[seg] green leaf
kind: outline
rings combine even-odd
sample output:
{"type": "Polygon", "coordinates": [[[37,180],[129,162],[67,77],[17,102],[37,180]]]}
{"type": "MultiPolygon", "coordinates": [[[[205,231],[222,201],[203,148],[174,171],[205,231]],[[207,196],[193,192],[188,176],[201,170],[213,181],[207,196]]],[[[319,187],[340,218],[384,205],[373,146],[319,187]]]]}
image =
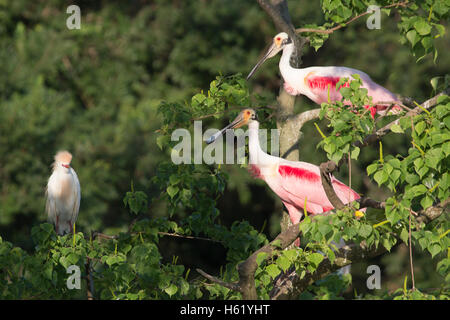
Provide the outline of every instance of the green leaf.
{"type": "Polygon", "coordinates": [[[159,148],[162,150],[165,143],[166,143],[167,139],[168,138],[164,135],[161,135],[157,137],[156,142],[159,148]]]}
{"type": "Polygon", "coordinates": [[[409,242],[409,233],[407,228],[402,228],[401,232],[400,233],[400,238],[404,243],[408,244],[409,242]]]}
{"type": "Polygon", "coordinates": [[[283,255],[277,258],[276,263],[283,271],[286,271],[290,266],[290,260],[283,255]]]}
{"type": "Polygon", "coordinates": [[[418,240],[420,247],[421,245],[422,250],[426,249],[429,243],[429,240],[425,237],[421,238],[418,240]]]}
{"type": "Polygon", "coordinates": [[[396,124],[392,125],[390,129],[391,129],[392,132],[397,133],[404,133],[404,132],[400,125],[396,124]]]}
{"type": "Polygon", "coordinates": [[[273,279],[280,274],[281,270],[280,269],[277,265],[273,264],[272,264],[268,266],[267,266],[265,270],[272,278],[273,279]]]}
{"type": "Polygon", "coordinates": [[[439,77],[433,77],[430,81],[430,83],[434,91],[438,90],[437,89],[438,83],[439,83],[439,79],[443,77],[437,76],[439,77]]]}
{"type": "Polygon", "coordinates": [[[421,205],[423,209],[427,209],[429,207],[433,205],[433,198],[431,196],[427,195],[425,197],[424,196],[420,202],[421,205]]]}
{"type": "Polygon", "coordinates": [[[412,48],[419,40],[419,38],[417,32],[414,30],[409,30],[411,31],[407,32],[406,37],[411,44],[412,48]]]}
{"type": "Polygon", "coordinates": [[[426,123],[423,121],[420,122],[415,125],[415,130],[420,137],[421,134],[424,130],[426,126],[426,123]]]}
{"type": "Polygon", "coordinates": [[[387,173],[383,170],[384,171],[379,171],[375,173],[374,178],[374,179],[378,184],[380,186],[385,182],[387,181],[388,177],[389,177],[387,173]]]}
{"type": "Polygon", "coordinates": [[[418,19],[414,24],[414,28],[416,29],[419,34],[423,36],[428,34],[431,32],[432,26],[427,23],[424,19],[418,19]]]}
{"type": "Polygon", "coordinates": [[[358,147],[354,147],[351,153],[351,159],[357,160],[360,153],[360,148],[358,147]]]}
{"type": "Polygon", "coordinates": [[[325,236],[332,231],[332,228],[330,224],[326,221],[325,223],[321,223],[318,228],[319,232],[324,236],[325,236]]]}
{"type": "Polygon", "coordinates": [[[428,251],[429,251],[432,257],[432,258],[436,255],[441,252],[441,246],[439,244],[435,243],[433,244],[432,244],[428,247],[428,251]]]}
{"type": "Polygon", "coordinates": [[[172,198],[178,193],[179,189],[177,186],[168,186],[166,190],[169,196],[172,198]]]}
{"type": "Polygon", "coordinates": [[[323,261],[324,257],[322,254],[318,253],[313,253],[308,256],[307,257],[307,261],[315,268],[317,268],[319,264],[323,261]]]}
{"type": "Polygon", "coordinates": [[[170,297],[174,295],[178,290],[177,286],[173,285],[175,284],[169,284],[171,285],[164,290],[170,297]]]}
{"type": "Polygon", "coordinates": [[[265,252],[261,252],[257,254],[256,261],[257,265],[260,266],[265,260],[268,254],[265,252]]]}
{"type": "Polygon", "coordinates": [[[375,172],[378,168],[378,164],[376,163],[369,165],[366,170],[367,170],[367,174],[370,175],[375,172]]]}
{"type": "Polygon", "coordinates": [[[372,232],[372,226],[364,224],[362,224],[358,232],[361,237],[365,238],[369,236],[372,232]]]}
{"type": "Polygon", "coordinates": [[[394,243],[395,245],[395,240],[393,244],[392,240],[388,237],[383,237],[381,242],[382,244],[386,249],[386,250],[390,252],[390,251],[392,247],[394,243]]]}

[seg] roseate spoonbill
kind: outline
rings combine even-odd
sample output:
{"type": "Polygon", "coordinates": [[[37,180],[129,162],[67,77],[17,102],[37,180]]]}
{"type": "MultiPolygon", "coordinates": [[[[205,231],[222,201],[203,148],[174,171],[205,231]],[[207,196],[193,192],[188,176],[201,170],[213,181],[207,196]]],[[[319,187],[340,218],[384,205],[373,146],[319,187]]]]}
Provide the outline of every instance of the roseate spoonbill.
{"type": "MultiPolygon", "coordinates": [[[[273,37],[273,42],[261,60],[256,64],[247,77],[247,81],[266,60],[275,56],[279,52],[283,50],[282,56],[279,63],[280,72],[284,80],[284,89],[291,95],[296,95],[303,94],[316,103],[320,105],[321,103],[328,102],[328,97],[332,102],[343,99],[341,95],[336,87],[336,85],[342,77],[352,79],[352,74],[359,74],[362,81],[362,87],[368,89],[368,96],[372,97],[373,107],[364,106],[369,109],[373,118],[376,113],[382,114],[389,106],[389,102],[399,101],[397,96],[388,90],[374,82],[366,73],[355,69],[344,67],[335,66],[319,67],[316,66],[299,69],[291,67],[290,63],[290,59],[295,47],[287,33],[282,32],[273,37]],[[377,102],[384,103],[377,105],[377,102]]],[[[392,107],[392,113],[396,114],[402,109],[398,106],[392,107]]],[[[342,86],[350,86],[347,83],[342,86]]]]}
{"type": "Polygon", "coordinates": [[[81,196],[80,185],[76,172],[70,166],[72,155],[67,151],[60,151],[54,156],[53,171],[48,181],[46,193],[47,198],[46,205],[46,210],[49,221],[55,224],[55,228],[58,235],[63,235],[66,233],[73,233],[73,226],[76,221],[78,216],[81,196]]]}
{"type": "MultiPolygon", "coordinates": [[[[294,225],[301,220],[306,204],[306,211],[312,215],[332,210],[334,207],[329,201],[322,186],[319,167],[315,165],[305,162],[296,162],[287,160],[267,154],[261,149],[258,134],[259,126],[254,109],[244,109],[236,118],[236,119],[220,131],[209,138],[206,142],[209,144],[215,141],[219,135],[223,133],[227,129],[234,129],[248,124],[249,150],[249,156],[250,172],[257,178],[264,180],[275,193],[279,196],[289,213],[290,219],[294,225]]],[[[345,204],[360,198],[358,194],[333,176],[331,178],[333,187],[337,195],[341,200],[345,204]]],[[[299,240],[297,239],[295,244],[299,245],[299,240]]]]}

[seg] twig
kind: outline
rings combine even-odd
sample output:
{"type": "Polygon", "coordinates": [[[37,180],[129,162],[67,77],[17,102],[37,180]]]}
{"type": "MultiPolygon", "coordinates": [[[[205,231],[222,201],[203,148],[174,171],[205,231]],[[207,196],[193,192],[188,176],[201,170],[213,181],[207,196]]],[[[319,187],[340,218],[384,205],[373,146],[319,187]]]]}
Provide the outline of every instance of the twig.
{"type": "Polygon", "coordinates": [[[349,193],[348,195],[350,199],[351,194],[352,182],[351,177],[352,179],[352,167],[350,151],[348,153],[348,166],[349,170],[348,174],[349,186],[349,193]]]}
{"type": "MultiPolygon", "coordinates": [[[[346,22],[329,29],[322,30],[322,29],[303,28],[299,28],[295,29],[296,33],[315,33],[330,34],[334,32],[335,31],[347,26],[347,25],[360,18],[368,14],[372,14],[372,12],[370,11],[366,11],[352,18],[348,21],[346,22]]],[[[405,7],[410,4],[409,1],[403,1],[405,2],[396,3],[389,5],[381,7],[381,9],[385,9],[393,7],[398,7],[400,6],[405,7]]]]}
{"type": "Polygon", "coordinates": [[[415,283],[414,272],[412,254],[412,250],[411,231],[411,211],[410,209],[409,216],[409,229],[408,233],[409,241],[409,251],[410,265],[412,281],[412,289],[414,292],[415,288],[415,283]]]}
{"type": "Polygon", "coordinates": [[[395,124],[399,123],[400,119],[407,117],[413,116],[421,113],[425,109],[429,109],[433,107],[437,104],[437,100],[440,96],[445,95],[450,95],[450,88],[447,88],[445,91],[422,103],[420,107],[416,107],[407,113],[403,116],[391,122],[385,126],[379,129],[374,133],[365,137],[363,142],[357,141],[353,144],[360,148],[367,146],[371,144],[376,141],[380,140],[383,136],[390,132],[390,128],[395,124]]]}
{"type": "Polygon", "coordinates": [[[202,270],[198,268],[195,270],[202,275],[202,276],[211,281],[229,289],[234,291],[241,292],[241,288],[239,287],[238,283],[231,283],[225,282],[218,278],[214,276],[208,274],[202,270]]]}
{"type": "MultiPolygon", "coordinates": [[[[208,238],[191,236],[178,234],[176,233],[171,233],[159,231],[158,234],[166,236],[181,238],[188,239],[201,240],[215,242],[219,243],[223,243],[222,241],[214,239],[208,238]]],[[[108,235],[98,232],[93,232],[92,238],[94,241],[97,237],[98,238],[109,240],[115,240],[119,238],[119,236],[117,235],[108,235]]],[[[134,235],[139,234],[138,232],[129,232],[130,235],[134,235]]]]}
{"type": "Polygon", "coordinates": [[[111,235],[113,236],[108,235],[98,232],[94,231],[93,233],[92,231],[92,240],[95,240],[97,238],[111,240],[118,239],[119,236],[117,235],[111,235]]]}
{"type": "Polygon", "coordinates": [[[191,236],[178,234],[177,233],[159,232],[158,233],[158,234],[168,236],[187,239],[201,240],[215,242],[219,243],[223,243],[222,241],[214,239],[208,238],[191,236]]]}

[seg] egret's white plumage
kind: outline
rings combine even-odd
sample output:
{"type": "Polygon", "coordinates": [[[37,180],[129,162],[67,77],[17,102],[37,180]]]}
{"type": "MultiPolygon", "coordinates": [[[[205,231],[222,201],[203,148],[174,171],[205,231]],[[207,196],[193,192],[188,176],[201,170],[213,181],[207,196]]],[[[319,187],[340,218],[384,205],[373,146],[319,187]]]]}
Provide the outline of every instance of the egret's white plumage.
{"type": "Polygon", "coordinates": [[[62,235],[73,232],[73,226],[76,221],[78,216],[81,196],[80,184],[76,172],[69,166],[73,156],[67,151],[60,151],[55,155],[52,174],[48,181],[46,193],[47,198],[46,209],[49,221],[54,224],[57,234],[62,235]]]}

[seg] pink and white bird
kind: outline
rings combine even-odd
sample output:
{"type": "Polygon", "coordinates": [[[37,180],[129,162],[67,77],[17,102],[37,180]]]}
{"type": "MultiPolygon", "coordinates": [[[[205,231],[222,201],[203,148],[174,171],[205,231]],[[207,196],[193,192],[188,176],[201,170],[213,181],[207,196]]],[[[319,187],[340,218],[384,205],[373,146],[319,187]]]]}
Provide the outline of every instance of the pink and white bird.
{"type": "MultiPolygon", "coordinates": [[[[261,60],[256,64],[247,77],[248,80],[255,72],[266,60],[275,56],[278,52],[283,51],[279,64],[280,71],[284,81],[284,90],[291,95],[297,95],[301,94],[306,96],[317,104],[328,102],[328,97],[331,102],[342,100],[342,97],[336,85],[342,77],[352,79],[352,74],[359,74],[362,81],[362,88],[368,89],[368,96],[372,97],[373,106],[364,106],[369,109],[373,118],[376,113],[383,114],[390,104],[387,102],[394,102],[399,100],[396,95],[373,81],[367,74],[359,70],[345,67],[334,66],[320,67],[317,66],[300,69],[291,67],[290,60],[292,54],[295,48],[293,43],[287,33],[282,32],[273,37],[273,42],[261,60]]],[[[395,115],[402,109],[398,106],[394,106],[391,110],[395,115]]],[[[342,86],[349,86],[348,82],[342,86]]],[[[347,105],[351,102],[345,102],[347,105]]]]}
{"type": "Polygon", "coordinates": [[[47,198],[46,205],[46,210],[49,221],[55,225],[56,233],[59,235],[63,235],[67,233],[73,233],[73,228],[78,216],[81,196],[80,185],[76,172],[70,166],[72,155],[67,151],[60,151],[54,156],[53,171],[48,181],[46,193],[47,198]]]}
{"type": "MultiPolygon", "coordinates": [[[[320,172],[320,167],[306,162],[296,162],[287,160],[267,154],[261,149],[258,134],[259,126],[254,109],[244,109],[236,118],[233,122],[207,140],[208,145],[218,138],[217,137],[228,129],[234,129],[248,124],[249,150],[249,158],[250,170],[256,177],[265,181],[268,185],[279,197],[285,206],[289,213],[291,222],[295,224],[299,222],[303,216],[305,204],[306,204],[306,211],[313,215],[335,209],[328,199],[322,186],[320,172]]],[[[332,176],[331,179],[333,187],[337,195],[344,204],[351,202],[360,198],[358,194],[346,185],[332,176]]],[[[298,238],[295,244],[299,245],[298,238]]]]}

